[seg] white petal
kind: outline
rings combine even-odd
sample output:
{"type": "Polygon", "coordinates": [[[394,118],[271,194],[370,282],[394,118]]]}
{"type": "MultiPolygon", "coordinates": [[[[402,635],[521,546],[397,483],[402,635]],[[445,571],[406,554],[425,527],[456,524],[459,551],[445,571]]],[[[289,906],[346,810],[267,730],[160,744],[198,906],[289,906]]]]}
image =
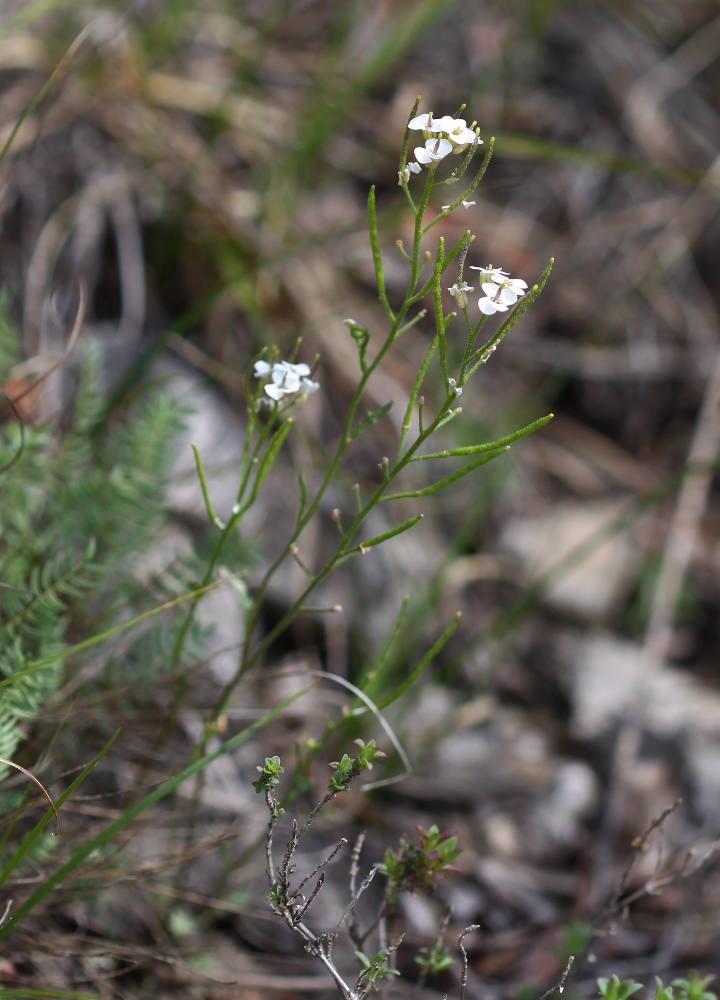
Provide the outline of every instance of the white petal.
{"type": "Polygon", "coordinates": [[[436,139],[432,138],[425,141],[425,150],[429,153],[433,160],[440,160],[452,152],[452,144],[446,139],[436,139]]]}
{"type": "Polygon", "coordinates": [[[526,282],[521,279],[510,279],[510,286],[520,294],[524,293],[519,289],[524,289],[528,287],[526,282]]]}
{"type": "Polygon", "coordinates": [[[290,364],[288,362],[288,366],[292,372],[298,376],[303,377],[310,375],[310,367],[306,363],[290,364]]]}
{"type": "Polygon", "coordinates": [[[518,295],[510,288],[501,288],[499,299],[500,302],[509,305],[513,304],[517,301],[518,295]]]}
{"type": "Polygon", "coordinates": [[[255,377],[262,377],[266,376],[270,373],[271,369],[271,365],[266,361],[262,360],[258,360],[254,365],[254,371],[255,377]]]}
{"type": "Polygon", "coordinates": [[[468,146],[475,142],[476,132],[466,128],[462,128],[456,132],[449,132],[449,139],[456,145],[461,145],[468,146]]]}
{"type": "Polygon", "coordinates": [[[420,164],[411,162],[407,164],[407,168],[413,173],[420,173],[421,171],[420,164]]]}
{"type": "Polygon", "coordinates": [[[277,385],[269,382],[264,388],[267,395],[275,401],[279,401],[285,393],[285,391],[277,385]]]}
{"type": "Polygon", "coordinates": [[[293,393],[298,390],[300,383],[300,379],[298,375],[291,371],[281,369],[279,366],[273,372],[272,379],[274,384],[285,393],[293,393]]]}
{"type": "Polygon", "coordinates": [[[452,116],[447,115],[440,118],[433,119],[431,130],[435,132],[444,132],[449,133],[456,127],[456,120],[452,118],[452,116]]]}
{"type": "Polygon", "coordinates": [[[416,147],[414,150],[414,154],[417,160],[420,164],[427,165],[433,163],[433,157],[422,147],[416,147]]]}
{"type": "Polygon", "coordinates": [[[500,286],[491,281],[486,281],[482,285],[482,292],[489,297],[494,297],[500,290],[500,286]]]}
{"type": "Polygon", "coordinates": [[[416,117],[409,122],[407,127],[412,130],[423,130],[427,129],[430,116],[427,112],[416,117]]]}
{"type": "Polygon", "coordinates": [[[309,395],[314,393],[320,388],[320,384],[305,378],[304,377],[301,381],[300,389],[303,394],[309,395]]]}
{"type": "Polygon", "coordinates": [[[500,310],[497,304],[488,298],[481,298],[478,303],[480,311],[486,315],[491,315],[500,310]]]}

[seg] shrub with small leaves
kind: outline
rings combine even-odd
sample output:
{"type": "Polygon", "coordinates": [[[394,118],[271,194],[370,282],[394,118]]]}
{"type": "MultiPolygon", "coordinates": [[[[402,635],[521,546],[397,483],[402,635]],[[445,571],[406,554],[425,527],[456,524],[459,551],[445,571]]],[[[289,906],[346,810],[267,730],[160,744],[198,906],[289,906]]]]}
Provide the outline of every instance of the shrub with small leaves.
{"type": "Polygon", "coordinates": [[[279,756],[275,756],[265,759],[264,766],[257,765],[257,771],[260,772],[260,778],[251,783],[258,794],[270,792],[276,787],[280,780],[279,775],[283,773],[284,769],[281,765],[281,760],[279,756]]]}
{"type": "Polygon", "coordinates": [[[360,986],[368,982],[372,984],[372,990],[377,991],[375,981],[391,976],[399,976],[400,972],[395,969],[391,968],[387,965],[388,951],[380,951],[370,958],[361,951],[354,951],[363,968],[359,981],[360,986]]]}
{"type": "Polygon", "coordinates": [[[715,977],[711,975],[703,978],[695,971],[690,971],[687,979],[680,978],[673,981],[672,985],[679,990],[679,1000],[717,1000],[716,994],[706,989],[709,984],[715,977]]]}
{"type": "Polygon", "coordinates": [[[433,943],[432,948],[420,947],[418,954],[415,959],[416,964],[427,974],[435,974],[453,966],[456,963],[450,955],[448,950],[439,939],[433,943]]]}
{"type": "Polygon", "coordinates": [[[638,990],[642,988],[642,984],[636,983],[630,980],[624,981],[620,981],[617,975],[613,975],[611,979],[603,978],[598,979],[599,994],[602,1000],[625,1000],[638,990]]]}
{"type": "Polygon", "coordinates": [[[457,837],[450,832],[441,833],[437,826],[433,825],[426,831],[419,827],[420,848],[403,839],[397,854],[391,849],[387,849],[377,869],[388,878],[390,885],[389,900],[394,903],[398,892],[404,891],[415,892],[421,889],[433,890],[444,872],[456,870],[451,863],[460,855],[461,850],[457,848],[457,837]]]}
{"type": "Polygon", "coordinates": [[[386,757],[384,753],[377,748],[374,740],[370,740],[366,745],[362,739],[356,739],[355,744],[359,746],[360,751],[355,759],[346,754],[338,761],[331,762],[330,766],[335,769],[327,789],[331,792],[338,793],[347,790],[352,780],[364,771],[373,769],[371,761],[377,757],[386,757]]]}

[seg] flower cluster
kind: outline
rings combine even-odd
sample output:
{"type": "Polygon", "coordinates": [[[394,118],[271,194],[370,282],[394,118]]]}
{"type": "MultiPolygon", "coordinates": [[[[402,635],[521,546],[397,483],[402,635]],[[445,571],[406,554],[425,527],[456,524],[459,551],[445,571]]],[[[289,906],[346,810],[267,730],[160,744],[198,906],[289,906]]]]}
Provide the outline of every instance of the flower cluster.
{"type": "MultiPolygon", "coordinates": [[[[528,286],[524,280],[517,278],[511,278],[508,273],[491,266],[486,268],[471,266],[471,268],[480,272],[480,279],[483,296],[479,301],[479,309],[486,315],[491,315],[497,312],[504,312],[522,296],[528,286]]],[[[474,286],[469,286],[464,280],[460,283],[455,282],[448,290],[460,308],[466,308],[468,301],[468,293],[474,291],[474,286]]]]}
{"type": "MultiPolygon", "coordinates": [[[[509,307],[517,302],[518,298],[525,294],[525,290],[528,286],[524,280],[517,278],[511,278],[508,273],[498,268],[493,268],[491,264],[488,268],[470,266],[471,268],[480,272],[481,289],[484,297],[479,300],[479,309],[486,315],[492,315],[497,312],[506,312],[509,307]]],[[[449,290],[454,294],[453,289],[449,290]]]]}
{"type": "Polygon", "coordinates": [[[311,373],[310,367],[305,363],[295,364],[283,361],[272,364],[260,359],[254,366],[254,373],[256,377],[263,378],[270,376],[271,380],[264,388],[265,393],[272,399],[277,402],[286,396],[299,395],[310,395],[319,389],[319,383],[311,381],[308,377],[311,373]]]}
{"type": "Polygon", "coordinates": [[[432,113],[426,113],[413,118],[408,125],[409,129],[422,131],[425,139],[425,145],[414,148],[416,163],[408,164],[407,169],[414,173],[420,172],[420,165],[430,167],[451,153],[460,154],[470,145],[476,141],[482,143],[474,126],[468,127],[465,120],[447,115],[440,118],[433,118],[432,113]]]}

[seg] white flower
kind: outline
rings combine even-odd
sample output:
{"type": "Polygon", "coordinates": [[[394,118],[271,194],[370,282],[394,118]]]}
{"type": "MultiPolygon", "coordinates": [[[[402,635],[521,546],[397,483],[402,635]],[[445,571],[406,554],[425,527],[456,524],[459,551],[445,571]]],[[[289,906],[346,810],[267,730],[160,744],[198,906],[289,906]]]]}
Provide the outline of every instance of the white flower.
{"type": "Polygon", "coordinates": [[[441,160],[451,152],[453,148],[451,144],[447,139],[441,138],[428,138],[425,143],[425,147],[415,147],[414,152],[417,161],[423,165],[429,165],[441,160]]]}
{"type": "Polygon", "coordinates": [[[501,283],[509,277],[509,273],[490,265],[486,268],[474,266],[470,265],[470,269],[478,270],[481,274],[480,282],[493,281],[497,283],[501,283]]]}
{"type": "Polygon", "coordinates": [[[414,162],[409,162],[402,171],[398,171],[398,185],[401,186],[408,183],[411,173],[421,173],[421,168],[419,164],[414,162]]]}
{"type": "Polygon", "coordinates": [[[319,382],[314,382],[306,378],[302,378],[300,385],[300,390],[303,395],[310,395],[317,391],[320,387],[319,382]]]}
{"type": "Polygon", "coordinates": [[[480,310],[489,316],[497,311],[506,311],[509,306],[515,304],[519,297],[525,294],[523,289],[528,286],[520,279],[511,279],[505,281],[502,285],[490,280],[482,283],[481,287],[486,298],[479,301],[480,310]]]}
{"type": "Polygon", "coordinates": [[[435,122],[432,118],[432,113],[425,113],[416,117],[409,122],[407,128],[413,130],[421,130],[423,131],[436,130],[435,122]]]}
{"type": "Polygon", "coordinates": [[[468,298],[468,292],[474,291],[474,286],[469,286],[464,280],[460,286],[456,281],[448,290],[455,299],[456,302],[459,307],[463,308],[467,306],[468,298]]]}
{"type": "MultiPolygon", "coordinates": [[[[454,152],[459,153],[476,141],[476,133],[472,128],[468,128],[464,119],[451,119],[451,123],[448,128],[444,127],[442,131],[447,134],[449,139],[455,147],[454,152]]],[[[478,139],[478,144],[482,144],[482,140],[478,139]]]]}
{"type": "Polygon", "coordinates": [[[482,284],[482,289],[486,297],[479,300],[479,305],[480,311],[486,315],[492,315],[497,312],[503,312],[508,310],[508,305],[496,300],[492,298],[493,292],[489,289],[498,287],[490,283],[482,284]]]}
{"type": "MultiPolygon", "coordinates": [[[[456,127],[456,121],[462,121],[454,119],[451,115],[445,115],[440,118],[436,118],[432,120],[431,128],[433,132],[440,132],[449,133],[456,127]]],[[[462,125],[466,124],[463,120],[462,125]]]]}
{"type": "Polygon", "coordinates": [[[481,289],[486,297],[479,300],[479,308],[485,315],[491,315],[498,311],[503,312],[516,303],[519,297],[525,294],[527,284],[524,280],[510,277],[508,273],[499,268],[495,268],[490,265],[486,268],[471,266],[471,268],[480,271],[481,289]]]}
{"type": "Polygon", "coordinates": [[[277,362],[272,365],[264,361],[258,361],[254,367],[256,377],[266,377],[270,375],[272,381],[265,385],[264,390],[267,396],[277,402],[285,396],[298,395],[310,395],[319,389],[319,383],[311,381],[308,377],[311,371],[309,366],[304,363],[295,364],[285,361],[277,362]]]}

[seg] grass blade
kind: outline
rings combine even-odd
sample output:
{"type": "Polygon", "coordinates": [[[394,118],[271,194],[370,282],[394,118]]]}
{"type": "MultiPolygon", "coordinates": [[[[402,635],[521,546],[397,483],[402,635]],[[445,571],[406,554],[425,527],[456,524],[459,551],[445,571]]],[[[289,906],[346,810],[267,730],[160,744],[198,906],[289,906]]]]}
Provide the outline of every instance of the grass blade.
{"type": "Polygon", "coordinates": [[[292,703],[312,688],[312,684],[291,696],[254,723],[211,753],[207,754],[155,789],[128,810],[120,817],[76,851],[74,855],[24,902],[0,930],[0,940],[4,939],[37,905],[69,876],[73,874],[93,852],[103,848],[119,833],[141,814],[178,788],[183,783],[206,768],[211,763],[244,743],[278,716],[292,703]]]}
{"type": "Polygon", "coordinates": [[[390,694],[378,702],[378,709],[384,709],[395,701],[410,688],[421,675],[434,657],[439,653],[449,640],[456,628],[461,617],[461,612],[457,612],[453,619],[436,642],[425,655],[412,673],[390,694]]]}
{"type": "Polygon", "coordinates": [[[47,811],[33,829],[23,840],[19,847],[0,874],[0,887],[5,884],[10,875],[33,845],[54,815],[57,817],[56,809],[61,807],[64,802],[68,799],[107,752],[110,748],[119,734],[119,728],[108,742],[96,756],[81,772],[78,776],[58,799],[57,804],[52,810],[47,811]]]}

